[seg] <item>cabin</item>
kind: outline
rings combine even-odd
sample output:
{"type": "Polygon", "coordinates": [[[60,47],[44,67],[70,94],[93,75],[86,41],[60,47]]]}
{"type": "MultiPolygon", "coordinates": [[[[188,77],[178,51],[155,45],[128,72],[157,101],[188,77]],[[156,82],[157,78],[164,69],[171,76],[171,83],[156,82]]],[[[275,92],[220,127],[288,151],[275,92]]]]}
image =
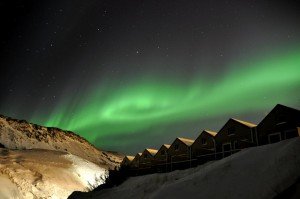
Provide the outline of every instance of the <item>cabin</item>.
{"type": "Polygon", "coordinates": [[[179,137],[175,139],[169,148],[167,152],[168,152],[168,162],[170,162],[171,166],[171,170],[178,169],[183,169],[189,167],[187,166],[191,166],[191,145],[193,144],[194,140],[186,138],[179,138],[179,137]]]}
{"type": "Polygon", "coordinates": [[[133,169],[138,169],[139,167],[140,155],[141,157],[142,153],[137,153],[134,158],[131,162],[130,166],[132,170],[133,169]]]}
{"type": "Polygon", "coordinates": [[[258,142],[259,145],[269,144],[281,141],[287,139],[295,137],[300,136],[299,130],[300,124],[300,111],[296,109],[292,108],[279,104],[277,104],[266,116],[257,126],[258,142]]]}
{"type": "Polygon", "coordinates": [[[202,164],[208,161],[216,159],[215,158],[215,149],[216,151],[215,137],[217,134],[216,132],[208,130],[203,130],[201,133],[194,142],[191,147],[192,153],[192,157],[196,159],[198,163],[196,164],[202,164]]]}
{"type": "Polygon", "coordinates": [[[249,148],[247,147],[255,146],[256,125],[252,123],[232,118],[226,122],[226,123],[220,130],[215,137],[216,145],[216,156],[218,159],[221,158],[228,156],[244,148],[249,148]]]}
{"type": "Polygon", "coordinates": [[[134,156],[125,156],[123,159],[122,163],[121,161],[121,167],[126,168],[128,168],[131,164],[131,163],[134,158],[134,156]]]}
{"type": "Polygon", "coordinates": [[[169,149],[171,145],[165,144],[164,144],[159,148],[158,152],[154,155],[153,163],[153,167],[154,165],[156,171],[159,172],[166,172],[168,169],[168,149],[169,149]]]}
{"type": "Polygon", "coordinates": [[[146,148],[143,152],[140,157],[139,168],[142,169],[150,169],[152,166],[152,162],[154,158],[154,156],[157,152],[157,150],[156,149],[146,148]]]}

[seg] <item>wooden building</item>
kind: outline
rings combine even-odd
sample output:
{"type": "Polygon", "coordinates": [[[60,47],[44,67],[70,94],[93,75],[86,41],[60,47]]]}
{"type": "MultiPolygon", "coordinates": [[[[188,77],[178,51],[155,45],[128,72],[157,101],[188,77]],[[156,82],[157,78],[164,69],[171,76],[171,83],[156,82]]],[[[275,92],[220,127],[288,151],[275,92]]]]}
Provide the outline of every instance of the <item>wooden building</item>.
{"type": "Polygon", "coordinates": [[[168,154],[168,162],[170,162],[171,166],[171,170],[177,169],[181,169],[185,168],[189,165],[191,164],[191,145],[193,144],[194,140],[186,138],[176,138],[173,142],[169,148],[167,152],[168,154]]]}
{"type": "Polygon", "coordinates": [[[235,152],[239,151],[241,149],[257,145],[255,143],[256,125],[252,123],[232,118],[230,118],[217,134],[215,137],[216,145],[217,158],[220,158],[228,156],[235,152]]]}
{"type": "Polygon", "coordinates": [[[257,128],[258,140],[258,144],[261,145],[265,144],[274,143],[282,140],[291,138],[299,136],[300,118],[300,111],[296,109],[292,108],[279,104],[277,104],[263,120],[258,124],[257,128]]]}
{"type": "Polygon", "coordinates": [[[132,170],[133,169],[138,169],[139,167],[140,155],[141,157],[142,153],[137,153],[134,158],[131,162],[130,166],[132,170]]]}
{"type": "Polygon", "coordinates": [[[130,167],[131,163],[134,158],[134,156],[125,156],[123,159],[122,163],[121,161],[121,167],[126,167],[124,168],[130,167]]]}
{"type": "Polygon", "coordinates": [[[203,130],[201,133],[194,142],[191,147],[192,153],[192,157],[196,159],[199,165],[206,162],[210,160],[214,160],[215,158],[215,152],[216,148],[215,137],[217,134],[216,132],[207,130],[203,130]]]}
{"type": "Polygon", "coordinates": [[[144,150],[140,157],[139,168],[142,169],[148,169],[152,167],[152,163],[154,156],[157,152],[157,150],[156,149],[152,149],[148,148],[144,150]]]}
{"type": "Polygon", "coordinates": [[[157,153],[155,155],[153,161],[153,166],[154,166],[156,171],[159,172],[166,172],[168,169],[169,168],[168,163],[168,149],[169,149],[171,145],[165,144],[163,144],[159,149],[157,153]]]}

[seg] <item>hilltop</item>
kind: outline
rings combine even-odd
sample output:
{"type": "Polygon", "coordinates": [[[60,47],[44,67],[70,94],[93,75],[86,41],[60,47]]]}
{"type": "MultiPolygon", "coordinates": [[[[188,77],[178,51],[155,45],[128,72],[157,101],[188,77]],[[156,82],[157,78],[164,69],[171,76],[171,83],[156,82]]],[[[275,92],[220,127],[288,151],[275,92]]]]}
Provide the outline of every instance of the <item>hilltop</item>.
{"type": "Polygon", "coordinates": [[[67,152],[71,154],[75,155],[87,160],[107,169],[113,169],[114,167],[119,165],[121,160],[122,160],[122,156],[116,153],[104,151],[100,150],[91,144],[86,140],[78,135],[70,131],[66,131],[58,128],[50,127],[46,127],[27,122],[26,120],[22,120],[14,119],[0,115],[0,146],[10,149],[42,149],[60,151],[67,152]]]}

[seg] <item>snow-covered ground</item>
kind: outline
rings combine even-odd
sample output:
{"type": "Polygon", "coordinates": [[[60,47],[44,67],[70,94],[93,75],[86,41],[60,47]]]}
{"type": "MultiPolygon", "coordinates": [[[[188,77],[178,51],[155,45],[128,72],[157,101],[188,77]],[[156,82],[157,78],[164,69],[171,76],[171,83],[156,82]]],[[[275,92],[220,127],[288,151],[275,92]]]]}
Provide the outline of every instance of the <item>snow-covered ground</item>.
{"type": "Polygon", "coordinates": [[[295,192],[291,193],[295,199],[299,196],[300,192],[299,188],[300,170],[300,138],[293,138],[295,139],[286,140],[279,143],[251,148],[246,149],[222,160],[208,163],[195,168],[163,174],[154,174],[130,178],[118,187],[97,192],[93,192],[78,195],[76,198],[86,197],[97,198],[155,198],[159,199],[164,198],[223,198],[234,199],[247,198],[251,199],[268,198],[273,198],[298,182],[295,192]]]}
{"type": "Polygon", "coordinates": [[[13,198],[66,198],[74,191],[89,191],[103,183],[108,171],[95,164],[79,157],[65,152],[52,151],[35,149],[36,150],[18,150],[0,149],[0,199],[13,198]]]}

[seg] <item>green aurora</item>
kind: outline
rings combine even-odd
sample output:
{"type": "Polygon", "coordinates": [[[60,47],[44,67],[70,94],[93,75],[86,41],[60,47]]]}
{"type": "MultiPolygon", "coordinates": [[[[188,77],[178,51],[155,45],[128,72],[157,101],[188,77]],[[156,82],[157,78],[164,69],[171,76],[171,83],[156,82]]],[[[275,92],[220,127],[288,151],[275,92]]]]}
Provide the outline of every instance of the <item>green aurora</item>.
{"type": "MultiPolygon", "coordinates": [[[[74,131],[96,145],[97,138],[109,135],[133,135],[145,132],[149,128],[163,125],[167,126],[180,122],[216,118],[228,114],[253,112],[272,107],[278,103],[289,105],[299,103],[300,79],[300,48],[293,48],[292,50],[265,55],[230,64],[224,73],[214,76],[199,73],[187,80],[171,74],[167,77],[163,77],[151,75],[142,75],[121,86],[114,85],[114,80],[108,80],[90,89],[81,96],[74,96],[62,100],[45,121],[38,119],[39,113],[30,120],[48,126],[54,126],[74,131]]],[[[105,146],[112,146],[117,143],[108,142],[105,146]]],[[[130,144],[124,140],[123,145],[130,144]]]]}

